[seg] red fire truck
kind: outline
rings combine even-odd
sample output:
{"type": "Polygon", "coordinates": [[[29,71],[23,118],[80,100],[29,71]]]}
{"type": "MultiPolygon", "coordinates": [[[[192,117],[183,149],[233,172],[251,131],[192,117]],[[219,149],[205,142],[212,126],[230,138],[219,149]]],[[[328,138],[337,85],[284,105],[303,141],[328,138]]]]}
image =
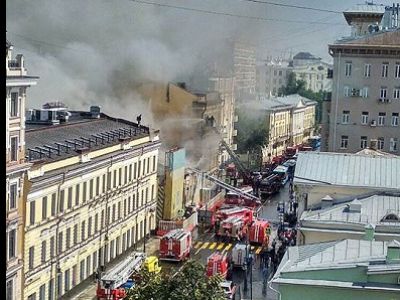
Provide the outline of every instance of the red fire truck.
{"type": "Polygon", "coordinates": [[[235,164],[231,163],[227,165],[226,170],[226,176],[233,178],[237,178],[238,176],[237,168],[236,168],[235,164]]]}
{"type": "Polygon", "coordinates": [[[207,259],[206,275],[209,277],[214,276],[218,274],[222,276],[224,279],[227,277],[229,268],[229,264],[227,255],[222,255],[222,254],[218,252],[214,252],[214,253],[210,255],[207,259]]]}
{"type": "MultiPolygon", "coordinates": [[[[261,202],[239,194],[234,192],[235,191],[230,191],[226,193],[224,203],[228,205],[234,205],[252,207],[257,207],[261,205],[261,202]]],[[[250,186],[245,186],[240,188],[240,189],[243,193],[247,193],[252,196],[253,190],[254,189],[250,186]]]]}
{"type": "Polygon", "coordinates": [[[249,223],[253,221],[253,216],[254,212],[250,209],[245,207],[231,207],[227,208],[222,208],[217,212],[216,216],[217,220],[221,221],[226,219],[229,217],[233,216],[237,216],[241,218],[247,223],[249,223]]]}
{"type": "Polygon", "coordinates": [[[249,232],[249,239],[250,243],[254,243],[264,245],[268,245],[269,242],[270,224],[267,220],[257,219],[251,224],[249,232]]]}
{"type": "Polygon", "coordinates": [[[192,240],[191,233],[182,229],[176,229],[169,232],[162,237],[160,241],[160,260],[181,261],[186,259],[190,256],[190,252],[192,245],[192,240]]]}

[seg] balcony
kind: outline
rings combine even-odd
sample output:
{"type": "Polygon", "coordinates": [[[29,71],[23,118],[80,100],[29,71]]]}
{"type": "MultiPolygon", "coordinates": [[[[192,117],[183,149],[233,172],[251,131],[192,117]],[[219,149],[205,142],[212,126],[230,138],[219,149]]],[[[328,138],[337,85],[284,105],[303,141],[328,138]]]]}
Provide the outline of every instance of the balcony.
{"type": "Polygon", "coordinates": [[[237,136],[238,132],[237,129],[234,129],[232,133],[233,138],[234,137],[237,136]]]}
{"type": "Polygon", "coordinates": [[[19,53],[16,57],[16,59],[10,60],[8,60],[7,65],[6,72],[6,76],[26,76],[27,74],[27,72],[24,66],[24,59],[22,55],[20,54],[19,53]]]}

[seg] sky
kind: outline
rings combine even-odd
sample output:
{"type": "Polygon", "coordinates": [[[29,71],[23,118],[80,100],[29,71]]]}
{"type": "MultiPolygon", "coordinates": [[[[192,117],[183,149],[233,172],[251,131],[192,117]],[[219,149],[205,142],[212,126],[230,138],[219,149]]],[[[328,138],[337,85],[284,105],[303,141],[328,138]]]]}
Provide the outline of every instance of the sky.
{"type": "MultiPolygon", "coordinates": [[[[207,13],[146,4],[130,0],[34,0],[6,0],[6,13],[7,38],[14,46],[14,54],[23,52],[29,74],[41,77],[38,84],[29,91],[28,107],[39,107],[45,102],[59,100],[76,109],[87,108],[94,104],[100,104],[107,113],[133,120],[140,110],[151,123],[146,106],[132,87],[132,83],[146,81],[184,81],[220,59],[226,52],[226,41],[239,38],[257,45],[259,58],[293,55],[300,51],[307,51],[329,62],[328,45],[341,37],[349,35],[350,29],[341,13],[333,13],[267,5],[246,0],[149,0],[143,1],[186,7],[215,13],[207,13]],[[250,16],[254,18],[235,17],[225,14],[250,16]]],[[[270,0],[277,3],[311,7],[340,12],[364,1],[358,0],[308,0],[288,1],[270,0]]],[[[390,5],[391,1],[383,1],[382,4],[390,5]]]]}

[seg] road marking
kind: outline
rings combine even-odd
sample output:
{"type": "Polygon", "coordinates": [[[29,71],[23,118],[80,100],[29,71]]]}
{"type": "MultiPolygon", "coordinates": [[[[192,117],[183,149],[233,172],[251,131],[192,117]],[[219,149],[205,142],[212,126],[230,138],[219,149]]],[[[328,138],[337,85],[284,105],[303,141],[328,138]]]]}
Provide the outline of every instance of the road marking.
{"type": "Polygon", "coordinates": [[[210,243],[208,242],[204,242],[204,243],[201,247],[200,249],[206,249],[210,243]]]}
{"type": "Polygon", "coordinates": [[[203,248],[201,248],[197,249],[197,251],[195,253],[196,256],[202,249],[203,248]]]}
{"type": "Polygon", "coordinates": [[[199,243],[198,241],[194,247],[195,249],[196,247],[196,249],[200,247],[200,244],[201,246],[203,242],[199,241],[199,243]]]}
{"type": "Polygon", "coordinates": [[[255,253],[258,255],[260,253],[262,249],[262,247],[258,247],[255,253]]]}
{"type": "Polygon", "coordinates": [[[232,247],[232,244],[228,244],[225,248],[226,252],[227,251],[232,247]]]}
{"type": "Polygon", "coordinates": [[[211,244],[209,248],[211,250],[213,250],[217,245],[217,243],[215,242],[211,244]]]}
{"type": "Polygon", "coordinates": [[[218,247],[217,246],[217,250],[221,250],[225,245],[224,243],[220,243],[218,247]]]}

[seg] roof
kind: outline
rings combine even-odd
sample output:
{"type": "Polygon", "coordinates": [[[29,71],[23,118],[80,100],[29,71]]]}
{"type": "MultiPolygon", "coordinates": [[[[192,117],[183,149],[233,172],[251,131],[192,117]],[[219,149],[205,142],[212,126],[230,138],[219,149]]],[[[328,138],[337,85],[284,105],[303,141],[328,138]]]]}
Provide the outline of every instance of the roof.
{"type": "Polygon", "coordinates": [[[361,36],[351,37],[346,38],[336,41],[334,45],[329,45],[330,48],[334,48],[340,46],[363,46],[368,47],[366,46],[385,47],[392,47],[397,49],[400,48],[400,29],[391,29],[387,30],[384,30],[369,34],[361,36]]]}
{"type": "Polygon", "coordinates": [[[381,5],[371,3],[367,3],[365,4],[358,4],[349,9],[348,8],[345,12],[344,10],[344,14],[350,13],[359,14],[366,13],[364,14],[374,13],[381,14],[383,15],[385,11],[385,5],[381,4],[381,5]]]}
{"type": "Polygon", "coordinates": [[[373,149],[367,148],[364,149],[356,153],[357,154],[363,155],[378,156],[395,157],[396,157],[396,155],[389,153],[384,152],[380,150],[373,149]]]}
{"type": "Polygon", "coordinates": [[[317,105],[317,102],[301,96],[296,94],[289,95],[280,97],[276,97],[269,99],[265,99],[261,101],[251,102],[251,105],[249,105],[249,102],[246,102],[246,107],[250,107],[257,110],[276,110],[289,109],[298,106],[301,101],[303,105],[309,106],[309,105],[317,105]]]}
{"type": "Polygon", "coordinates": [[[320,58],[316,57],[310,53],[308,52],[300,52],[296,54],[293,58],[294,59],[298,59],[315,60],[320,60],[320,58]]]}
{"type": "MultiPolygon", "coordinates": [[[[335,268],[344,268],[355,267],[360,264],[365,263],[367,266],[370,262],[377,261],[381,261],[386,259],[387,249],[387,242],[379,241],[354,240],[349,239],[305,245],[301,246],[289,247],[282,262],[279,267],[277,273],[281,273],[328,269],[335,268]]],[[[400,268],[399,264],[396,268],[400,268]]]]}
{"type": "Polygon", "coordinates": [[[400,190],[400,157],[388,157],[341,153],[321,152],[300,152],[298,155],[294,177],[294,184],[333,185],[355,187],[361,187],[377,189],[391,189],[400,190]]]}
{"type": "Polygon", "coordinates": [[[293,95],[289,95],[281,97],[276,97],[272,99],[284,105],[297,106],[301,100],[306,106],[311,105],[315,105],[318,103],[317,102],[312,100],[305,97],[303,97],[298,94],[291,94],[293,95]]]}
{"type": "MultiPolygon", "coordinates": [[[[60,155],[54,150],[50,157],[43,155],[42,159],[49,160],[56,160],[77,155],[77,153],[72,144],[65,142],[68,140],[82,145],[78,147],[87,147],[89,144],[82,144],[83,140],[88,139],[92,140],[90,148],[95,150],[107,147],[113,144],[120,143],[119,138],[137,139],[148,135],[150,130],[146,127],[139,128],[137,124],[121,119],[116,119],[103,114],[97,119],[91,118],[89,113],[85,112],[71,112],[72,114],[68,122],[57,125],[45,124],[31,124],[27,123],[26,138],[25,136],[26,144],[27,154],[35,152],[28,149],[39,149],[36,147],[46,148],[44,145],[58,149],[57,143],[72,146],[68,154],[65,147],[61,147],[60,155]],[[95,143],[95,137],[93,135],[104,136],[104,145],[98,137],[98,143],[95,143]],[[107,135],[111,137],[108,141],[107,135]]],[[[35,154],[30,159],[38,159],[40,154],[35,154]]]]}
{"type": "Polygon", "coordinates": [[[400,221],[383,221],[382,219],[389,214],[394,214],[400,217],[400,196],[374,195],[363,199],[351,200],[335,204],[335,203],[330,207],[309,211],[304,211],[300,219],[302,222],[307,220],[306,227],[310,225],[309,222],[313,223],[328,224],[358,224],[363,226],[369,224],[384,226],[394,226],[398,227],[398,232],[400,235],[400,221]],[[348,207],[351,203],[353,204],[357,203],[361,204],[361,211],[349,211],[348,207]]]}

